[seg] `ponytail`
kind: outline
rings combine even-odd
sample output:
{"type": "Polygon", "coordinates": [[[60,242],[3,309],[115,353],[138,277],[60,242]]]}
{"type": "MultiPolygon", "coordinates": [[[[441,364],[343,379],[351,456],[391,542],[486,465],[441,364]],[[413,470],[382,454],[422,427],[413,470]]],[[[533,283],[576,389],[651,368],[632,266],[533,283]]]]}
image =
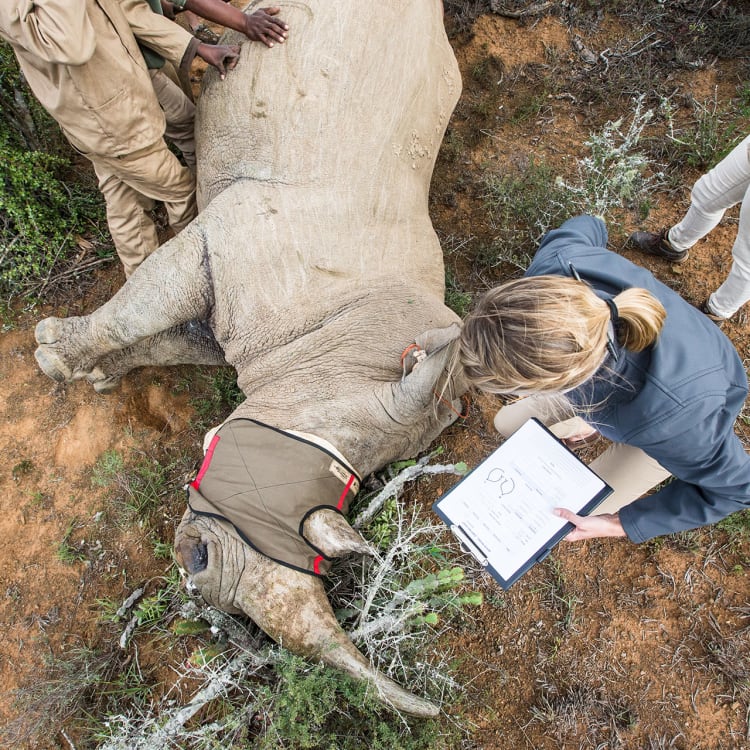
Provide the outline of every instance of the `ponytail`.
{"type": "MultiPolygon", "coordinates": [[[[557,276],[534,276],[514,280],[486,292],[465,321],[460,340],[459,359],[470,383],[481,390],[498,394],[551,392],[562,393],[577,387],[593,376],[605,360],[610,342],[610,305],[596,295],[590,286],[572,278],[557,276]]],[[[616,331],[621,345],[633,351],[639,351],[654,343],[662,327],[666,314],[660,302],[647,290],[634,288],[623,291],[613,299],[617,308],[616,331]]]]}
{"type": "Polygon", "coordinates": [[[655,342],[662,329],[666,315],[666,311],[658,300],[647,290],[640,288],[628,288],[613,298],[618,311],[618,320],[617,333],[620,344],[631,351],[638,352],[643,350],[655,342]]]}

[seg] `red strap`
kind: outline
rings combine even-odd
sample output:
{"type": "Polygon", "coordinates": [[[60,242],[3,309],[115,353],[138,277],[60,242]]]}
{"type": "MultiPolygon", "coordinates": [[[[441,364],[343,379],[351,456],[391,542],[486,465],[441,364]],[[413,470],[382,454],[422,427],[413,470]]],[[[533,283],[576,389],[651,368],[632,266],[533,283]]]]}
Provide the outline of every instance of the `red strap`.
{"type": "Polygon", "coordinates": [[[191,484],[194,489],[198,490],[203,477],[208,469],[212,459],[216,446],[220,440],[220,436],[217,432],[213,437],[210,443],[200,469],[195,479],[191,484]]]}
{"type": "Polygon", "coordinates": [[[421,351],[421,347],[416,343],[412,343],[403,350],[400,360],[403,367],[404,361],[409,353],[413,350],[421,351]]]}
{"type": "Polygon", "coordinates": [[[343,491],[340,496],[339,500],[337,504],[337,509],[341,511],[347,494],[355,480],[355,476],[351,474],[349,480],[347,483],[343,491]]]}
{"type": "MultiPolygon", "coordinates": [[[[346,496],[355,480],[355,475],[351,475],[345,487],[340,496],[337,506],[338,511],[342,509],[346,496]]],[[[316,575],[320,575],[320,565],[324,558],[322,555],[318,555],[313,562],[313,570],[316,575]]]]}

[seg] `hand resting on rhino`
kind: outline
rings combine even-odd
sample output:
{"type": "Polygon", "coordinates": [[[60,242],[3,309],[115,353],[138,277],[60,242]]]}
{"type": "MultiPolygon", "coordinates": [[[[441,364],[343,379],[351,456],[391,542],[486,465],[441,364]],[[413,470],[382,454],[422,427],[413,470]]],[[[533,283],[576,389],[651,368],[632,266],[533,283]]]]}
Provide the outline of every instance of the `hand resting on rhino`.
{"type": "MultiPolygon", "coordinates": [[[[264,425],[293,442],[301,439],[344,468],[343,477],[363,477],[394,460],[418,454],[457,416],[462,387],[446,374],[460,323],[444,302],[444,269],[440,247],[426,210],[429,183],[442,136],[460,91],[460,75],[443,27],[440,0],[386,1],[377,4],[307,0],[283,8],[295,38],[269,52],[243,43],[239,65],[221,82],[209,71],[205,77],[197,118],[199,217],[149,257],[111,300],[88,316],[44,319],[37,325],[37,359],[43,371],[58,382],[86,378],[100,392],[110,391],[129,370],[143,365],[228,364],[236,369],[245,400],[229,418],[264,425]]],[[[264,539],[251,539],[203,507],[188,508],[176,533],[175,552],[207,600],[221,610],[246,613],[271,637],[293,651],[324,662],[371,683],[383,700],[405,713],[434,716],[438,708],[375,671],[338,625],[316,573],[257,551],[264,539]]],[[[303,513],[300,541],[287,533],[287,541],[305,552],[305,544],[324,558],[369,551],[368,545],[347,523],[336,500],[313,498],[312,511],[303,513]]],[[[278,452],[281,473],[294,477],[296,461],[283,462],[284,446],[278,452]]],[[[250,466],[247,482],[255,481],[257,467],[250,466]]]]}

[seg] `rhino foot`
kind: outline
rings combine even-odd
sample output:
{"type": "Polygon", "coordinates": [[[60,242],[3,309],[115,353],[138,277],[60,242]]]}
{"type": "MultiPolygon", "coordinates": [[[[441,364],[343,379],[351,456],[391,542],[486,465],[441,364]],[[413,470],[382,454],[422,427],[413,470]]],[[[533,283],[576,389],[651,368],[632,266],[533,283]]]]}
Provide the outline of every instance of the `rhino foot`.
{"type": "Polygon", "coordinates": [[[63,320],[55,317],[49,317],[38,322],[35,328],[35,338],[38,344],[55,344],[60,341],[64,334],[63,328],[64,328],[63,320]]]}
{"type": "Polygon", "coordinates": [[[49,377],[58,382],[67,382],[89,376],[93,370],[94,360],[87,360],[80,349],[76,349],[74,342],[81,339],[80,331],[83,326],[80,318],[63,319],[51,317],[40,321],[35,328],[35,337],[39,346],[35,352],[35,357],[42,371],[49,377]]]}

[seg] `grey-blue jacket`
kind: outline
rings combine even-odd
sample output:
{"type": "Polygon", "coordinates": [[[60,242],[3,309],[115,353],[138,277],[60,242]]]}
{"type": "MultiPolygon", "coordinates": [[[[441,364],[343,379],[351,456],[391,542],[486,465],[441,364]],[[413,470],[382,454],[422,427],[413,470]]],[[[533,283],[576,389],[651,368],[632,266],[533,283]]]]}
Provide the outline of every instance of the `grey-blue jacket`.
{"type": "Polygon", "coordinates": [[[578,216],[547,234],[525,275],[575,276],[571,266],[602,298],[613,297],[627,287],[642,287],[655,294],[668,314],[657,342],[638,354],[616,345],[617,359],[609,355],[593,379],[568,394],[578,414],[610,440],[639,447],[675,476],[672,481],[654,494],[640,498],[618,511],[626,535],[636,543],[664,534],[710,524],[750,505],[750,459],[733,429],[748,394],[747,374],[733,345],[714,323],[648,272],[607,249],[607,230],[602,220],[589,216],[578,216]]]}

